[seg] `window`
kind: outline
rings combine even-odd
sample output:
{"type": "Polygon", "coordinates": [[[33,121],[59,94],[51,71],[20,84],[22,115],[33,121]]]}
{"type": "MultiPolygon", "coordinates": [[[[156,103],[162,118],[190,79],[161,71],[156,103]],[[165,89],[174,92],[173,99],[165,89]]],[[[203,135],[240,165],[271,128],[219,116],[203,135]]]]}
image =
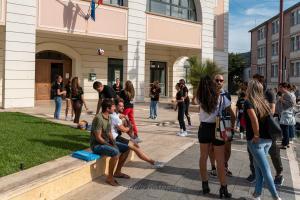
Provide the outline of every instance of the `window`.
{"type": "Polygon", "coordinates": [[[272,64],[271,67],[271,77],[275,78],[278,77],[278,64],[276,63],[277,64],[272,64]]]}
{"type": "Polygon", "coordinates": [[[296,10],[291,13],[290,20],[291,26],[293,26],[299,24],[300,24],[300,9],[299,9],[297,10],[296,10]]]}
{"type": "Polygon", "coordinates": [[[193,0],[148,0],[148,5],[147,10],[150,12],[161,14],[163,15],[175,17],[181,19],[186,19],[188,20],[197,21],[195,5],[193,0]]]}
{"type": "Polygon", "coordinates": [[[264,75],[264,66],[258,66],[257,69],[257,73],[261,75],[264,75]]]}
{"type": "Polygon", "coordinates": [[[123,0],[103,0],[104,5],[105,4],[109,4],[114,5],[124,6],[124,4],[123,0]]]}
{"type": "Polygon", "coordinates": [[[279,46],[279,42],[277,41],[273,43],[272,44],[272,56],[277,56],[278,54],[279,46]]]}
{"type": "Polygon", "coordinates": [[[258,47],[257,53],[258,55],[258,59],[264,58],[265,56],[265,47],[258,47]]]}
{"type": "Polygon", "coordinates": [[[300,77],[300,60],[296,61],[291,62],[290,67],[290,76],[293,77],[300,77]]]}
{"type": "Polygon", "coordinates": [[[214,31],[213,29],[214,33],[213,31],[214,37],[215,39],[216,37],[216,31],[217,33],[216,27],[217,29],[216,24],[216,19],[214,19],[214,31]]]}
{"type": "Polygon", "coordinates": [[[257,33],[258,33],[258,41],[264,39],[265,37],[265,28],[264,27],[260,29],[259,29],[257,33]]]}
{"type": "Polygon", "coordinates": [[[291,39],[290,44],[290,48],[291,52],[298,51],[300,50],[300,35],[294,35],[296,36],[292,36],[291,39]]]}
{"type": "Polygon", "coordinates": [[[278,19],[272,22],[272,34],[275,34],[279,32],[279,20],[278,19]]]}
{"type": "Polygon", "coordinates": [[[189,62],[186,60],[184,63],[185,78],[186,84],[190,84],[189,77],[191,68],[189,62]]]}

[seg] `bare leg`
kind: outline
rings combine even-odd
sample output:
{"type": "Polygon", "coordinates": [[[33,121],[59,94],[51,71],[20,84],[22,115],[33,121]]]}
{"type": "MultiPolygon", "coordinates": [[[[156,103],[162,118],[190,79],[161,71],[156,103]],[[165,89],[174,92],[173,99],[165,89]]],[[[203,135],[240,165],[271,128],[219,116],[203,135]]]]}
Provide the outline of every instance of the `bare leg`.
{"type": "Polygon", "coordinates": [[[224,149],[225,149],[224,145],[220,146],[214,146],[214,151],[217,164],[217,168],[218,176],[220,182],[223,186],[227,185],[226,180],[225,166],[224,149]]]}
{"type": "Polygon", "coordinates": [[[200,159],[199,161],[200,175],[203,182],[206,181],[208,181],[207,166],[207,162],[209,151],[211,144],[208,144],[200,143],[200,159]]]}
{"type": "Polygon", "coordinates": [[[230,158],[231,154],[231,142],[225,142],[225,152],[224,150],[225,154],[225,167],[228,168],[228,162],[230,158]]]}
{"type": "Polygon", "coordinates": [[[209,152],[209,158],[211,163],[211,167],[214,168],[216,167],[215,162],[214,148],[213,145],[210,145],[209,152]]]}
{"type": "Polygon", "coordinates": [[[109,170],[108,175],[106,179],[106,182],[111,185],[113,186],[117,186],[119,185],[115,180],[113,177],[113,174],[115,166],[118,160],[119,156],[113,156],[115,157],[111,157],[109,163],[109,170]]]}
{"type": "Polygon", "coordinates": [[[130,141],[129,144],[129,148],[135,152],[138,157],[142,160],[147,162],[153,165],[154,165],[154,162],[156,162],[143,152],[139,146],[134,144],[130,141]]]}
{"type": "Polygon", "coordinates": [[[129,154],[130,150],[129,150],[126,152],[121,154],[119,158],[116,170],[114,174],[115,178],[116,177],[124,176],[121,178],[130,178],[129,176],[122,173],[121,174],[121,170],[124,165],[127,158],[129,154]]]}

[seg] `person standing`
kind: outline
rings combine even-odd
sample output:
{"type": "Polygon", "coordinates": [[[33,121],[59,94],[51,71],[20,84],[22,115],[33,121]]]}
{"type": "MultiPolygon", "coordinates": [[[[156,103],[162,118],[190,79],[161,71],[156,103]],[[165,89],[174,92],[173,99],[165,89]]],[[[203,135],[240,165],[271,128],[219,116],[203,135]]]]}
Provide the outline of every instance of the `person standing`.
{"type": "Polygon", "coordinates": [[[265,99],[263,85],[257,80],[254,79],[249,82],[248,87],[246,94],[247,98],[244,104],[244,109],[246,124],[246,131],[247,145],[253,157],[253,164],[254,162],[256,184],[253,197],[259,200],[262,193],[263,186],[264,180],[273,198],[277,200],[281,200],[277,192],[272,176],[270,167],[268,162],[267,155],[272,143],[271,135],[266,128],[266,118],[270,115],[272,115],[272,112],[268,104],[265,99]]]}
{"type": "Polygon", "coordinates": [[[84,97],[84,93],[82,87],[80,87],[80,85],[78,77],[74,77],[72,80],[71,87],[71,96],[73,109],[75,113],[75,117],[73,122],[78,124],[80,119],[80,117],[82,110],[82,106],[84,105],[86,110],[88,111],[88,108],[85,101],[84,97]]]}
{"type": "Polygon", "coordinates": [[[123,88],[122,86],[119,78],[116,78],[116,82],[113,86],[113,88],[117,96],[120,96],[120,93],[123,88]]]}
{"type": "Polygon", "coordinates": [[[112,100],[114,101],[117,97],[116,93],[110,86],[104,85],[100,82],[99,81],[95,81],[93,84],[93,89],[97,91],[99,96],[99,98],[97,106],[96,114],[98,114],[100,111],[101,105],[103,100],[108,99],[112,100]]]}
{"type": "Polygon", "coordinates": [[[155,119],[157,118],[157,110],[159,99],[159,98],[161,91],[159,84],[159,82],[158,81],[154,81],[152,85],[151,84],[150,92],[150,96],[151,100],[150,105],[150,117],[148,118],[155,119]]]}
{"type": "Polygon", "coordinates": [[[71,79],[72,78],[68,79],[68,81],[65,87],[66,95],[66,105],[65,116],[65,120],[68,120],[68,115],[70,109],[71,111],[71,120],[73,120],[73,116],[74,114],[72,105],[71,94],[71,79]]]}
{"type": "Polygon", "coordinates": [[[177,104],[176,108],[178,111],[178,119],[180,127],[180,131],[177,133],[177,137],[178,136],[186,137],[188,133],[187,134],[184,118],[186,106],[185,101],[184,103],[185,97],[183,89],[184,85],[177,83],[175,87],[177,91],[176,96],[176,100],[177,104]]]}
{"type": "Polygon", "coordinates": [[[124,101],[124,106],[125,108],[123,114],[127,116],[128,116],[133,128],[134,137],[134,141],[137,143],[143,142],[142,141],[138,136],[138,130],[135,122],[134,115],[134,105],[133,101],[135,96],[135,90],[131,81],[129,80],[128,79],[125,83],[125,87],[124,88],[120,93],[120,99],[121,97],[124,101]]]}
{"type": "Polygon", "coordinates": [[[233,114],[231,122],[231,130],[234,130],[235,120],[234,114],[231,107],[231,103],[225,95],[221,95],[216,83],[211,77],[207,76],[201,78],[197,90],[197,99],[199,103],[200,107],[200,111],[199,115],[200,119],[200,124],[198,132],[198,138],[200,145],[200,158],[199,162],[200,170],[200,175],[202,180],[202,184],[203,194],[210,193],[210,189],[208,184],[207,161],[211,147],[212,145],[214,148],[214,155],[216,160],[217,166],[217,172],[221,187],[219,191],[220,198],[224,197],[227,198],[231,198],[232,195],[228,192],[227,186],[225,166],[225,156],[224,152],[225,148],[225,141],[216,138],[216,129],[217,115],[221,113],[225,110],[229,110],[229,113],[233,114]]]}
{"type": "Polygon", "coordinates": [[[58,75],[56,76],[56,80],[52,85],[51,91],[52,89],[54,98],[55,104],[54,120],[55,119],[60,119],[60,114],[62,106],[62,99],[63,95],[66,95],[66,91],[63,91],[63,82],[62,76],[58,75]]]}
{"type": "Polygon", "coordinates": [[[180,79],[179,82],[182,86],[182,88],[184,95],[185,111],[185,115],[188,121],[188,125],[191,126],[191,120],[189,112],[190,99],[188,93],[189,91],[185,83],[185,80],[184,79],[180,79]]]}

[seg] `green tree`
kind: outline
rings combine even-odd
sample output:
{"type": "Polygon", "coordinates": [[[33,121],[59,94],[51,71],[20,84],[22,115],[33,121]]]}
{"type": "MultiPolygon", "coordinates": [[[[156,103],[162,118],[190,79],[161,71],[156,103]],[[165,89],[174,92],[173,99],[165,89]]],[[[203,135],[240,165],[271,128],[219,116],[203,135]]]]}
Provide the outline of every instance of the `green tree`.
{"type": "Polygon", "coordinates": [[[191,57],[187,60],[190,66],[190,70],[187,78],[193,87],[193,98],[192,103],[195,104],[196,104],[195,97],[196,99],[196,94],[198,85],[201,77],[203,77],[207,75],[213,77],[217,74],[224,74],[224,73],[220,67],[214,62],[210,60],[205,60],[204,62],[200,62],[197,56],[192,56],[194,57],[191,57]]]}
{"type": "Polygon", "coordinates": [[[245,56],[240,55],[242,54],[230,53],[229,55],[229,59],[228,78],[228,87],[229,91],[231,94],[235,94],[238,89],[239,85],[243,80],[243,73],[244,69],[246,66],[246,61],[245,56]]]}

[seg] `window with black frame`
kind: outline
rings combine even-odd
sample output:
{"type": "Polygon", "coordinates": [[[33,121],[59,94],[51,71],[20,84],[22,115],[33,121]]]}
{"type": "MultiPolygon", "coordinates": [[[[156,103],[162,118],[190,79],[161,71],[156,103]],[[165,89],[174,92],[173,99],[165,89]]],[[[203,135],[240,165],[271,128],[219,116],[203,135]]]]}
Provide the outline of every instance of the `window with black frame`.
{"type": "Polygon", "coordinates": [[[148,0],[148,4],[147,9],[150,12],[161,14],[163,15],[175,17],[180,19],[184,19],[188,20],[197,21],[196,9],[195,8],[194,0],[148,0]]]}
{"type": "Polygon", "coordinates": [[[103,2],[104,4],[108,4],[115,5],[124,6],[124,4],[123,0],[104,0],[103,2]]]}

